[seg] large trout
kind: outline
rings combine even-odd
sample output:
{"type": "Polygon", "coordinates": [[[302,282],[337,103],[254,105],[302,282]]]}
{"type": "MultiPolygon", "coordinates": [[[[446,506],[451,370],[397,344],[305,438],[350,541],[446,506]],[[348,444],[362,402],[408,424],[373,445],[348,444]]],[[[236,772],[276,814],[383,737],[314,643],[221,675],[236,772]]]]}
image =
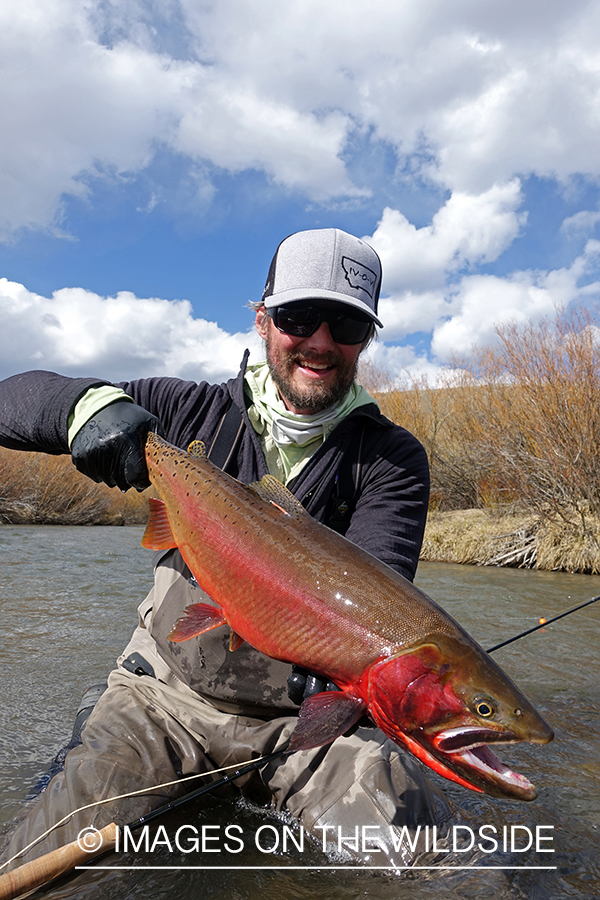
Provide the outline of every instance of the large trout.
{"type": "Polygon", "coordinates": [[[552,730],[501,669],[448,614],[419,589],[376,558],[313,519],[291,493],[271,475],[247,487],[219,470],[205,458],[202,445],[195,443],[187,453],[150,434],[145,448],[150,479],[164,501],[152,500],[150,518],[142,544],[152,549],[178,548],[196,580],[217,606],[204,603],[190,605],[169,637],[180,642],[225,624],[230,627],[232,651],[244,641],[268,656],[300,665],[336,683],[341,690],[317,694],[303,702],[289,750],[302,750],[332,741],[351,727],[366,712],[386,735],[409,750],[440,775],[471,789],[506,798],[533,800],[537,791],[525,777],[502,765],[490,745],[523,741],[546,743],[553,739],[552,730]]]}

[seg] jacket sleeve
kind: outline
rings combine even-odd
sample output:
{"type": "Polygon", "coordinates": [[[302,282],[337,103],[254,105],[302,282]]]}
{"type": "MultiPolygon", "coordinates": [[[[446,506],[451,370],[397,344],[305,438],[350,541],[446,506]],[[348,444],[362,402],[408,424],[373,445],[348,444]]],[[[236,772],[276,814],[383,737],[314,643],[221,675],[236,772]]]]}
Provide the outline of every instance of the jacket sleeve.
{"type": "Polygon", "coordinates": [[[426,523],[430,488],[429,467],[426,452],[418,440],[406,430],[396,426],[381,437],[372,459],[367,461],[362,470],[358,497],[346,537],[390,566],[411,581],[415,576],[426,523]]]}
{"type": "MultiPolygon", "coordinates": [[[[70,452],[67,438],[69,417],[77,403],[89,388],[114,383],[94,378],[72,378],[45,371],[31,371],[0,381],[0,445],[11,449],[39,451],[51,454],[66,454],[70,452]]],[[[113,384],[131,396],[136,403],[155,415],[161,423],[166,439],[177,446],[185,446],[196,437],[199,426],[208,419],[209,426],[222,409],[224,397],[228,396],[225,386],[185,381],[176,378],[156,377],[113,384]]]]}
{"type": "Polygon", "coordinates": [[[0,382],[0,445],[11,449],[40,451],[51,454],[69,454],[67,436],[69,415],[77,402],[89,388],[109,383],[95,378],[72,378],[45,371],[31,371],[18,375],[12,376],[0,382]]]}

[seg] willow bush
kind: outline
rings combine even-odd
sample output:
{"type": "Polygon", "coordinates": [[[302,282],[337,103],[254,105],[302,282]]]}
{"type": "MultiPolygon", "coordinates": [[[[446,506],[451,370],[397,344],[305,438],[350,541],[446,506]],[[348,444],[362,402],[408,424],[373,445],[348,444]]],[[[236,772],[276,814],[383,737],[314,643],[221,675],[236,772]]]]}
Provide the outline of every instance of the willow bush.
{"type": "Polygon", "coordinates": [[[366,365],[361,371],[361,381],[376,395],[384,413],[413,432],[427,448],[431,466],[433,507],[441,510],[482,509],[510,514],[516,511],[535,516],[537,533],[544,534],[550,562],[550,544],[558,549],[562,539],[585,547],[579,571],[590,571],[589,559],[600,554],[599,532],[600,512],[600,318],[597,311],[581,307],[532,323],[512,323],[496,328],[498,339],[495,346],[474,348],[470,361],[454,360],[433,386],[426,378],[405,378],[401,386],[391,384],[384,374],[366,365]]]}
{"type": "MultiPolygon", "coordinates": [[[[464,367],[480,421],[480,428],[475,431],[475,445],[498,490],[509,500],[545,516],[558,517],[566,523],[577,524],[584,530],[600,515],[600,349],[598,342],[600,331],[597,313],[580,308],[536,323],[506,325],[497,329],[499,344],[494,348],[475,350],[471,367],[464,367]]],[[[467,437],[460,421],[451,426],[467,437]]]]}
{"type": "Polygon", "coordinates": [[[465,431],[472,437],[481,426],[474,403],[477,387],[472,385],[466,372],[447,370],[432,386],[426,376],[414,378],[406,374],[400,388],[386,373],[368,363],[361,366],[360,380],[377,400],[384,415],[416,435],[427,451],[431,472],[431,504],[433,508],[444,510],[477,508],[481,506],[491,474],[482,468],[476,441],[463,439],[465,431]]]}

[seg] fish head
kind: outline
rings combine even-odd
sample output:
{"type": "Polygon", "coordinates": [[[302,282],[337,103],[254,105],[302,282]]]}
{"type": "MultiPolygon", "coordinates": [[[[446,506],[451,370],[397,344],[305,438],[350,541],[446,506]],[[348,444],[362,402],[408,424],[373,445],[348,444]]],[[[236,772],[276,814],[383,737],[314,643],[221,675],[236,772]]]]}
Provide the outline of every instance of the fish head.
{"type": "Polygon", "coordinates": [[[533,706],[485,651],[469,639],[435,635],[417,646],[381,660],[373,665],[367,674],[369,712],[382,731],[398,744],[404,744],[423,762],[439,774],[465,787],[506,799],[534,800],[537,790],[524,776],[510,770],[493,752],[492,745],[523,742],[546,743],[553,739],[553,731],[533,706]]]}

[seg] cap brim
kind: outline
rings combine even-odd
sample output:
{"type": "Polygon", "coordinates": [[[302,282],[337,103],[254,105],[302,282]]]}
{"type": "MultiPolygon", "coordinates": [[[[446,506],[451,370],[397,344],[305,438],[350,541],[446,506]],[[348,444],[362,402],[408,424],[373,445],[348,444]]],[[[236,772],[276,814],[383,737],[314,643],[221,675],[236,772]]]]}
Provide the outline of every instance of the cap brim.
{"type": "Polygon", "coordinates": [[[286,305],[303,300],[310,301],[327,300],[349,306],[369,316],[380,328],[384,327],[381,321],[370,307],[365,303],[341,293],[322,289],[316,292],[305,289],[292,289],[268,296],[264,298],[264,304],[267,309],[286,305]]]}

